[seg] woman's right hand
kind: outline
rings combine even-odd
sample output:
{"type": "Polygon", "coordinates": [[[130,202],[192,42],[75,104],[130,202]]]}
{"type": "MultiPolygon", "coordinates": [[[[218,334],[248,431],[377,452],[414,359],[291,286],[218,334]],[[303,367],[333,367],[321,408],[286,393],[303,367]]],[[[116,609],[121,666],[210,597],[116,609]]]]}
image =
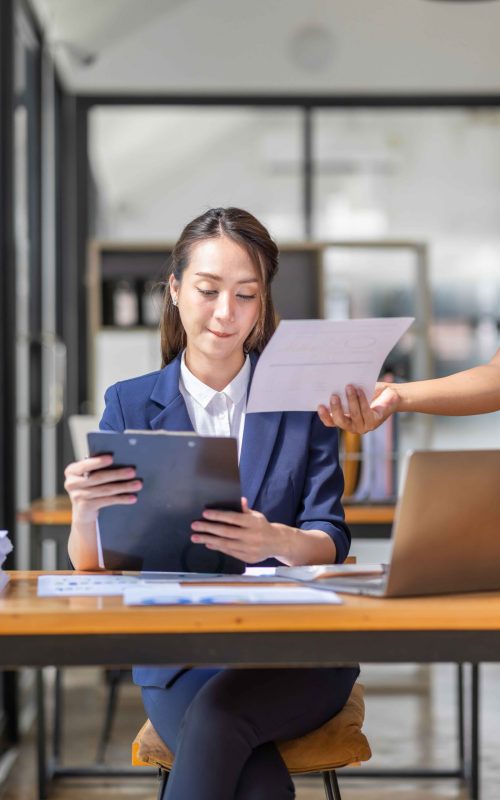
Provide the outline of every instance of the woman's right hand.
{"type": "Polygon", "coordinates": [[[136,493],[142,489],[142,482],[136,478],[136,471],[134,467],[123,467],[112,469],[113,457],[109,455],[100,455],[69,464],[65,470],[65,481],[64,486],[70,497],[72,505],[72,522],[96,522],[99,509],[112,505],[127,505],[134,504],[137,500],[136,493]]]}

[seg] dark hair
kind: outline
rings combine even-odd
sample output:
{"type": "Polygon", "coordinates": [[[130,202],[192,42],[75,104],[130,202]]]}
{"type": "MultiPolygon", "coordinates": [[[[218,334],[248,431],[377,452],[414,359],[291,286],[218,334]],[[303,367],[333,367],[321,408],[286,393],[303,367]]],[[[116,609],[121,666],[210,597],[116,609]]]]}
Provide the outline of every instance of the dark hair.
{"type": "MultiPolygon", "coordinates": [[[[184,271],[188,266],[193,246],[208,239],[226,236],[244,248],[256,267],[259,277],[261,304],[259,319],[245,342],[245,350],[261,352],[276,329],[275,312],[271,295],[271,283],[278,269],[278,248],[265,227],[249,212],[234,207],[210,209],[186,225],[172,252],[170,273],[180,282],[184,271]]],[[[165,290],[160,325],[161,338],[162,366],[168,365],[186,346],[186,335],[177,309],[173,304],[170,292],[167,285],[165,290]]]]}

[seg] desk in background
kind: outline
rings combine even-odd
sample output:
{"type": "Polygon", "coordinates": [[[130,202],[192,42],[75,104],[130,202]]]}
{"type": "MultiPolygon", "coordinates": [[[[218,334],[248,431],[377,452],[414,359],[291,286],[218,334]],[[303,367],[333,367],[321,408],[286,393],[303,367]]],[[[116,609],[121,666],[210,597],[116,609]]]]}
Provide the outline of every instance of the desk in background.
{"type": "MultiPolygon", "coordinates": [[[[51,539],[56,542],[57,552],[56,560],[57,566],[61,568],[67,564],[67,529],[71,524],[71,504],[67,495],[60,495],[55,497],[35,500],[27,510],[19,513],[18,519],[31,524],[33,532],[32,543],[33,549],[32,566],[38,569],[42,567],[41,555],[43,539],[51,539]]],[[[346,519],[354,538],[388,538],[391,532],[391,528],[394,517],[394,505],[372,505],[350,504],[346,502],[344,506],[346,519]]]]}
{"type": "Polygon", "coordinates": [[[42,556],[42,549],[44,540],[53,540],[56,545],[56,567],[61,568],[68,566],[67,546],[68,540],[68,530],[71,525],[71,504],[68,495],[60,495],[50,498],[43,498],[33,501],[28,509],[17,513],[17,519],[21,522],[31,524],[30,559],[31,568],[38,569],[43,569],[42,556]]]}

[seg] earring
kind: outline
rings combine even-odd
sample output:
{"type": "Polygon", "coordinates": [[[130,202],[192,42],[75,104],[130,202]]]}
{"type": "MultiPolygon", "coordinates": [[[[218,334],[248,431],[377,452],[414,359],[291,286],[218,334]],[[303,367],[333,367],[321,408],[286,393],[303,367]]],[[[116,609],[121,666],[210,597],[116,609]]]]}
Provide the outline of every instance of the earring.
{"type": "Polygon", "coordinates": [[[172,297],[172,302],[173,306],[177,307],[177,302],[178,302],[176,297],[172,297]]]}

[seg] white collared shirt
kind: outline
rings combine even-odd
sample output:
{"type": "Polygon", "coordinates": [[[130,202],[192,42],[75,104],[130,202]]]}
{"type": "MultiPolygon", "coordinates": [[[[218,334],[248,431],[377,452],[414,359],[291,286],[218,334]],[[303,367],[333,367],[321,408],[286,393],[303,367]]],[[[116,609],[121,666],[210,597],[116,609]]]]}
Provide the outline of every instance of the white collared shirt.
{"type": "Polygon", "coordinates": [[[238,454],[240,454],[245,420],[247,393],[251,370],[250,359],[247,354],[244,364],[239,372],[227,386],[220,392],[208,386],[195,377],[186,365],[184,352],[182,356],[180,371],[179,390],[185,401],[189,417],[196,433],[203,436],[232,436],[238,440],[238,454]]]}

